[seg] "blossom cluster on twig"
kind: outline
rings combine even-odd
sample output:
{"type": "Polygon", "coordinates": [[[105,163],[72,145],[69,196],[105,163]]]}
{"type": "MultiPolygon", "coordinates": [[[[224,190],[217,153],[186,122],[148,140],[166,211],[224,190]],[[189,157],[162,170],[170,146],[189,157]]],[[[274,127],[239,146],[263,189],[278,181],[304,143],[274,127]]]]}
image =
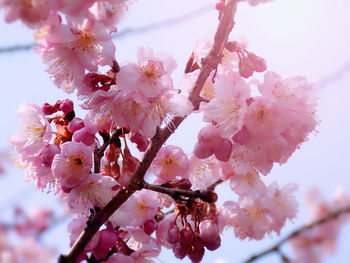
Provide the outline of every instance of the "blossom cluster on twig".
{"type": "MultiPolygon", "coordinates": [[[[295,217],[298,205],[294,195],[297,187],[294,183],[280,187],[276,181],[266,186],[259,174],[267,175],[275,163],[284,164],[314,130],[318,122],[315,114],[316,100],[313,95],[313,86],[303,77],[284,78],[272,71],[265,72],[263,81],[253,79],[255,74],[268,70],[265,60],[248,49],[247,43],[230,37],[238,0],[220,0],[215,6],[218,13],[219,23],[214,36],[210,34],[198,40],[189,59],[179,85],[174,87],[171,74],[178,65],[171,55],[143,47],[138,48],[136,62],[120,63],[115,57],[115,47],[111,35],[116,32],[115,24],[131,1],[124,0],[52,1],[12,1],[0,0],[0,5],[5,11],[5,20],[9,22],[19,19],[35,30],[38,52],[46,65],[54,84],[65,92],[76,94],[81,103],[80,107],[88,112],[83,116],[77,116],[73,101],[66,99],[38,106],[27,102],[19,106],[18,113],[23,128],[10,139],[17,152],[18,164],[27,169],[27,173],[39,189],[48,188],[63,198],[74,217],[67,228],[71,239],[71,251],[59,257],[59,262],[149,262],[160,253],[161,247],[171,248],[177,258],[189,257],[192,262],[200,262],[206,250],[216,250],[221,244],[220,234],[226,226],[232,226],[236,237],[260,240],[272,232],[279,234],[286,221],[295,217]],[[198,139],[191,154],[187,154],[178,146],[172,145],[162,146],[189,114],[202,113],[206,126],[199,131],[198,139]],[[216,204],[219,193],[215,193],[215,185],[226,181],[238,199],[216,204]]],[[[255,5],[269,0],[247,0],[248,4],[255,5]]]]}

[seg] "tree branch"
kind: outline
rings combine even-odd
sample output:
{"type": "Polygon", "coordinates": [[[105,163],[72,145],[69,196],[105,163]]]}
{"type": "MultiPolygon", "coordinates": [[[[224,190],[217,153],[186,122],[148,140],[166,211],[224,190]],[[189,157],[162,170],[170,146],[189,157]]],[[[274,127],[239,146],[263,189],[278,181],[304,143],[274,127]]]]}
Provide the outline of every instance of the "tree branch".
{"type": "MultiPolygon", "coordinates": [[[[163,21],[153,23],[143,26],[132,28],[125,28],[119,31],[111,38],[117,39],[121,39],[131,34],[137,34],[155,30],[173,25],[187,22],[189,20],[203,14],[205,12],[212,10],[212,5],[207,5],[197,9],[181,15],[167,19],[163,21]]],[[[20,51],[27,51],[31,50],[38,45],[29,43],[27,44],[23,44],[4,47],[0,47],[0,53],[10,53],[20,51]]]]}
{"type": "MultiPolygon", "coordinates": [[[[61,255],[58,260],[59,263],[71,263],[76,262],[77,259],[84,250],[88,243],[103,223],[107,221],[110,216],[136,191],[141,189],[142,182],[145,174],[159,150],[169,137],[177,128],[186,117],[174,117],[165,128],[157,128],[157,133],[151,140],[142,160],[137,167],[135,172],[129,181],[103,209],[90,218],[85,229],[76,241],[67,255],[61,255]]],[[[211,49],[209,53],[203,60],[199,75],[191,93],[190,92],[189,99],[195,107],[199,107],[199,94],[206,80],[211,72],[217,68],[221,58],[221,53],[227,41],[229,34],[233,27],[233,19],[236,8],[237,0],[228,0],[219,23],[217,31],[215,35],[213,47],[211,49]]]]}
{"type": "Polygon", "coordinates": [[[156,185],[148,183],[144,181],[142,184],[142,188],[150,190],[169,195],[170,196],[175,200],[180,196],[190,197],[195,198],[199,198],[203,201],[205,202],[212,203],[216,202],[218,198],[217,194],[212,191],[204,190],[205,191],[195,190],[196,191],[189,190],[185,190],[177,188],[172,188],[164,187],[160,185],[156,185]]]}
{"type": "Polygon", "coordinates": [[[303,226],[298,229],[297,229],[281,240],[271,247],[257,254],[252,256],[244,262],[249,263],[254,261],[264,256],[273,252],[279,252],[280,250],[281,245],[282,245],[294,237],[298,236],[298,235],[307,230],[313,228],[317,226],[335,219],[342,215],[346,213],[350,213],[350,206],[348,206],[344,208],[329,214],[324,217],[317,220],[309,224],[303,226]]]}

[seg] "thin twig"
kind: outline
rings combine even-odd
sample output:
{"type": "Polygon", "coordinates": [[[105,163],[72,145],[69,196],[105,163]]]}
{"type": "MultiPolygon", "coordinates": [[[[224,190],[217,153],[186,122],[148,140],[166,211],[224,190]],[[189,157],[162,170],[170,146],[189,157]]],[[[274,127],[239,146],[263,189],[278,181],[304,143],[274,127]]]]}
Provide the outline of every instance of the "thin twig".
{"type": "Polygon", "coordinates": [[[243,262],[248,263],[255,261],[255,260],[273,252],[278,252],[280,249],[281,245],[305,231],[312,228],[335,219],[342,215],[346,213],[350,213],[350,206],[348,206],[344,208],[331,213],[330,213],[324,217],[317,220],[309,224],[303,226],[297,229],[271,247],[255,255],[252,256],[247,260],[243,262]]]}
{"type": "MultiPolygon", "coordinates": [[[[181,15],[158,22],[152,23],[147,25],[134,28],[126,28],[120,31],[116,34],[111,37],[114,39],[120,39],[126,37],[127,35],[144,33],[177,24],[185,23],[189,20],[201,15],[205,12],[212,10],[212,5],[207,5],[197,9],[181,15]]],[[[27,51],[31,50],[38,45],[29,43],[27,44],[17,45],[5,47],[0,47],[0,53],[7,53],[21,51],[27,51]]]]}
{"type": "Polygon", "coordinates": [[[126,28],[120,31],[120,32],[113,36],[113,38],[118,39],[120,39],[130,34],[137,34],[155,30],[162,28],[171,26],[177,24],[185,23],[189,20],[201,15],[205,12],[213,10],[213,6],[214,5],[210,4],[184,14],[171,18],[164,20],[164,21],[152,23],[147,25],[135,28],[126,28]]]}
{"type": "Polygon", "coordinates": [[[217,194],[212,191],[204,190],[205,191],[195,190],[196,191],[190,190],[185,190],[177,188],[172,188],[164,187],[160,185],[156,185],[148,183],[144,181],[142,184],[142,188],[150,190],[169,195],[170,196],[174,199],[177,200],[178,196],[182,196],[194,198],[200,198],[203,202],[213,203],[217,201],[217,194]]]}
{"type": "Polygon", "coordinates": [[[217,186],[223,182],[225,182],[221,179],[219,179],[213,183],[212,184],[208,186],[207,190],[212,191],[214,191],[216,187],[217,186]]]}

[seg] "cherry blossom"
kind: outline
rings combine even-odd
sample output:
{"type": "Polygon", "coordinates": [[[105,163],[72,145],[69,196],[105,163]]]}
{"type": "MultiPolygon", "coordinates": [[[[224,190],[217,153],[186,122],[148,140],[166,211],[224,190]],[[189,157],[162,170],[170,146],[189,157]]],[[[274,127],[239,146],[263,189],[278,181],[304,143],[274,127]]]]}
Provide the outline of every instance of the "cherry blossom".
{"type": "Polygon", "coordinates": [[[174,179],[178,176],[182,178],[188,178],[187,172],[188,174],[189,163],[186,155],[180,147],[169,145],[164,147],[158,152],[157,156],[152,163],[151,170],[160,180],[159,182],[163,182],[170,181],[174,179]]]}
{"type": "Polygon", "coordinates": [[[72,142],[67,142],[61,145],[61,152],[55,155],[52,162],[52,170],[54,177],[58,179],[60,184],[67,189],[72,188],[82,183],[89,176],[89,172],[92,166],[92,153],[91,149],[82,143],[72,142]]]}
{"type": "Polygon", "coordinates": [[[75,187],[69,192],[67,200],[69,208],[72,212],[85,214],[89,212],[91,208],[98,207],[102,207],[108,203],[112,198],[115,193],[112,188],[118,184],[114,179],[108,176],[104,176],[100,174],[90,174],[81,184],[75,187]]]}
{"type": "MultiPolygon", "coordinates": [[[[178,64],[171,55],[143,47],[138,48],[135,61],[120,63],[116,60],[112,34],[117,32],[116,24],[130,2],[126,0],[48,1],[14,1],[0,0],[7,22],[20,19],[36,30],[37,51],[41,56],[55,85],[69,93],[75,92],[83,112],[69,99],[57,100],[55,104],[44,103],[41,108],[31,103],[21,104],[18,113],[23,128],[10,139],[18,154],[18,163],[27,168],[28,177],[34,181],[39,189],[54,189],[74,218],[69,224],[71,252],[60,257],[61,262],[95,261],[136,263],[151,262],[159,255],[162,247],[171,248],[176,258],[182,259],[187,256],[193,263],[201,262],[206,250],[215,250],[221,246],[220,233],[227,227],[232,227],[237,238],[259,240],[274,233],[278,235],[288,219],[293,219],[299,209],[295,196],[298,185],[290,184],[280,187],[276,181],[268,185],[260,174],[267,175],[275,163],[284,164],[314,130],[318,122],[315,115],[316,101],[313,92],[313,86],[302,77],[293,77],[285,79],[276,73],[269,71],[264,74],[264,81],[259,81],[258,75],[267,69],[266,60],[247,49],[249,44],[241,37],[228,37],[233,24],[237,1],[221,1],[216,4],[220,22],[217,33],[210,32],[197,42],[189,58],[179,85],[174,87],[172,74],[178,64]],[[168,138],[189,114],[201,114],[203,122],[192,152],[186,152],[179,146],[165,144],[168,138]],[[222,203],[214,189],[220,183],[228,185],[233,192],[229,201],[222,203]],[[53,133],[50,124],[57,129],[53,133]]],[[[333,250],[343,217],[338,221],[331,221],[293,239],[292,245],[297,254],[297,260],[318,260],[318,247],[333,250]]],[[[49,253],[38,260],[40,248],[28,252],[25,248],[6,246],[7,238],[0,227],[0,260],[15,260],[22,255],[29,262],[50,262],[49,253]]],[[[18,211],[17,231],[22,234],[34,232],[38,234],[46,228],[49,214],[41,213],[31,216],[24,216],[18,211]]],[[[313,214],[320,216],[332,211],[331,206],[321,201],[312,205],[317,208],[313,214]]],[[[349,202],[343,194],[338,194],[335,207],[342,207],[349,202]]],[[[251,6],[271,0],[248,0],[251,6]]]]}
{"type": "Polygon", "coordinates": [[[242,128],[244,115],[247,109],[246,99],[249,97],[250,93],[249,87],[244,80],[240,78],[238,74],[231,74],[227,75],[218,75],[214,87],[216,95],[211,101],[200,108],[204,110],[204,121],[215,123],[220,131],[222,136],[229,138],[242,128]]]}
{"type": "Polygon", "coordinates": [[[30,157],[37,154],[47,145],[50,140],[52,135],[50,126],[45,116],[38,105],[27,103],[23,104],[22,103],[17,111],[17,113],[19,116],[22,128],[23,129],[18,132],[10,139],[10,143],[14,145],[19,154],[20,160],[24,161],[30,157]]]}

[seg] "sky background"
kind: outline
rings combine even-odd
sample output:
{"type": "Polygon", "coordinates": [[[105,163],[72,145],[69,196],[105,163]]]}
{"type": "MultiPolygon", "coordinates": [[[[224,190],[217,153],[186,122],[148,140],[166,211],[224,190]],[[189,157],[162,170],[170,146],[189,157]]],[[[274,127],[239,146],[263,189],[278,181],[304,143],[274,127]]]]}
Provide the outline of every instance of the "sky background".
{"type": "MultiPolygon", "coordinates": [[[[222,238],[222,246],[214,252],[207,252],[202,262],[213,262],[220,257],[226,259],[228,263],[240,262],[272,244],[302,224],[306,218],[306,209],[302,202],[305,194],[312,187],[318,187],[327,199],[331,199],[337,186],[342,185],[350,192],[349,155],[350,143],[349,139],[350,123],[349,97],[350,93],[350,17],[348,13],[350,9],[350,0],[277,0],[253,8],[245,3],[239,3],[233,35],[243,35],[249,43],[249,50],[266,59],[269,70],[273,70],[285,77],[304,76],[316,84],[316,93],[319,98],[318,115],[320,122],[316,134],[311,135],[309,142],[302,145],[301,150],[296,151],[286,165],[275,166],[270,174],[262,179],[267,183],[277,180],[282,185],[291,182],[300,184],[297,196],[301,203],[297,219],[290,222],[282,230],[281,237],[271,236],[262,241],[241,241],[235,238],[231,230],[226,231],[222,238]]],[[[53,86],[38,55],[32,51],[21,51],[14,53],[0,53],[0,75],[2,95],[0,110],[2,114],[0,134],[0,150],[12,151],[7,141],[19,127],[17,116],[14,113],[20,103],[27,102],[41,104],[45,102],[54,103],[57,99],[72,98],[53,86]]],[[[208,9],[199,16],[161,29],[132,34],[115,40],[117,49],[116,56],[119,62],[135,60],[137,47],[142,46],[150,46],[156,51],[164,51],[173,55],[179,64],[174,76],[175,83],[179,82],[187,59],[193,48],[197,39],[209,31],[214,30],[217,24],[217,12],[208,9]]],[[[0,198],[1,218],[8,221],[12,212],[11,207],[16,204],[29,208],[41,205],[61,211],[57,199],[51,194],[34,189],[33,184],[25,182],[24,172],[7,164],[7,175],[0,178],[0,198]]],[[[153,0],[139,0],[131,6],[118,26],[119,30],[147,25],[186,13],[211,4],[210,0],[179,0],[175,1],[153,0]]],[[[3,23],[3,15],[0,10],[0,47],[30,43],[32,38],[32,32],[20,23],[8,24],[3,23]]],[[[182,124],[168,143],[182,146],[188,154],[192,151],[200,125],[200,116],[194,116],[182,124]]],[[[66,233],[67,219],[44,235],[42,240],[58,247],[58,252],[66,252],[68,248],[68,237],[66,233]]],[[[345,263],[350,261],[350,251],[348,247],[350,240],[350,227],[347,223],[340,236],[337,253],[333,256],[325,258],[325,262],[334,262],[345,263]]],[[[169,251],[164,251],[159,258],[159,262],[178,262],[169,251]]],[[[232,194],[225,186],[220,186],[221,200],[229,199],[232,194]]],[[[281,262],[277,256],[262,258],[259,262],[281,262]]],[[[289,251],[286,245],[285,251],[289,251]]]]}

